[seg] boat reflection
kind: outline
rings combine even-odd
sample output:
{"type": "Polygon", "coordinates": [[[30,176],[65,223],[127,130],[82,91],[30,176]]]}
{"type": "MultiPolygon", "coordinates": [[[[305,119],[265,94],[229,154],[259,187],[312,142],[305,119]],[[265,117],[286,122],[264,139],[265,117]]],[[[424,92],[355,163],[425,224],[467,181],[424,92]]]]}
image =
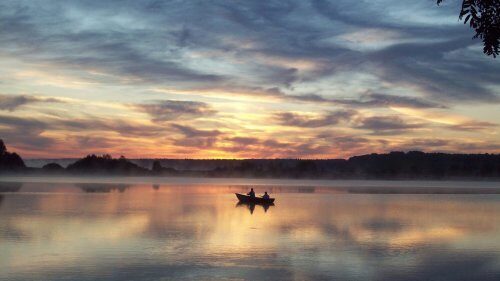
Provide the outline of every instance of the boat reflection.
{"type": "Polygon", "coordinates": [[[271,206],[275,206],[275,204],[274,203],[266,204],[260,204],[245,202],[238,202],[236,205],[237,209],[239,207],[247,207],[251,214],[253,214],[256,205],[262,206],[262,207],[266,213],[271,206]]]}
{"type": "Polygon", "coordinates": [[[79,188],[84,192],[87,193],[109,193],[116,190],[121,193],[122,193],[132,185],[122,184],[104,184],[84,183],[79,183],[74,185],[79,188]]]}

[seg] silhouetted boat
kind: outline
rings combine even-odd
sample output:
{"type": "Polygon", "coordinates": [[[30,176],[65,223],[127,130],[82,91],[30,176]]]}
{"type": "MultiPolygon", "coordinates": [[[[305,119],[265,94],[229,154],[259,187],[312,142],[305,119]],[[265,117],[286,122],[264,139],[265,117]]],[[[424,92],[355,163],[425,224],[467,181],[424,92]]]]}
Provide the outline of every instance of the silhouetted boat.
{"type": "Polygon", "coordinates": [[[236,193],[235,194],[239,201],[243,203],[265,204],[273,204],[275,199],[276,198],[270,198],[266,199],[261,197],[252,197],[247,195],[236,193]]]}

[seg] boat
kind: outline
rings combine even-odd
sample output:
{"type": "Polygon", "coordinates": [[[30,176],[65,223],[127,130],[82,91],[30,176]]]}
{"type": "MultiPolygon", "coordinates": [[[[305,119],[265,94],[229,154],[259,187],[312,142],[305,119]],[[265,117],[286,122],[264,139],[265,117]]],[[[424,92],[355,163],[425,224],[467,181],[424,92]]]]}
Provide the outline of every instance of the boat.
{"type": "Polygon", "coordinates": [[[260,197],[252,197],[247,195],[236,193],[235,194],[237,198],[238,198],[239,202],[245,203],[262,204],[267,204],[269,205],[274,203],[275,198],[268,198],[268,199],[260,197]]]}

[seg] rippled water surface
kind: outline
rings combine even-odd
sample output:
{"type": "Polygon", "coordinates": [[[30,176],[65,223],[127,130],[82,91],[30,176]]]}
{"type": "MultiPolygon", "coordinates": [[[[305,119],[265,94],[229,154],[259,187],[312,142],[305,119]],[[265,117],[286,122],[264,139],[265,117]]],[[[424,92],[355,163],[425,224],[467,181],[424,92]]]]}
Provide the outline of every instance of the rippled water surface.
{"type": "MultiPolygon", "coordinates": [[[[387,193],[379,183],[375,189],[349,189],[348,183],[339,188],[309,185],[256,185],[257,194],[268,190],[277,198],[275,206],[238,205],[233,192],[245,192],[249,186],[224,183],[197,184],[41,183],[33,182],[27,183],[0,183],[0,280],[483,280],[500,280],[500,194],[428,194],[429,186],[422,192],[400,192],[394,183],[387,193]]],[[[455,190],[457,184],[449,183],[448,190],[455,190]]]]}

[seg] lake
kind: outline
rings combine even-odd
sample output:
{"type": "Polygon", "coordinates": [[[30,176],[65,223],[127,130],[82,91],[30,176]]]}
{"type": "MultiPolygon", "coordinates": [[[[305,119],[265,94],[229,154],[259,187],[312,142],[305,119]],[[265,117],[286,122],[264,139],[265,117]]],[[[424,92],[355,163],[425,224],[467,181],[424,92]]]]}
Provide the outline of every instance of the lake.
{"type": "Polygon", "coordinates": [[[500,280],[500,188],[498,182],[311,181],[186,179],[130,178],[1,178],[0,187],[0,280],[500,280]],[[259,195],[266,190],[276,199],[275,206],[238,205],[234,192],[247,192],[251,185],[259,195]]]}

